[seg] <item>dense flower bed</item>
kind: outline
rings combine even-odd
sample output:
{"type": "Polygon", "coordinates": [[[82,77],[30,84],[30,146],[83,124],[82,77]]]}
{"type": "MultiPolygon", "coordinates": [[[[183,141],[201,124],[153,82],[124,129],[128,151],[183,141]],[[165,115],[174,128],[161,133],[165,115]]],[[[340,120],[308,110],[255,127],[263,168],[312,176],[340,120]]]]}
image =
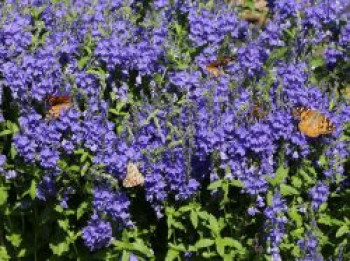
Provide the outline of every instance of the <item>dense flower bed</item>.
{"type": "Polygon", "coordinates": [[[350,260],[350,184],[349,180],[350,126],[350,24],[346,1],[281,0],[277,1],[251,0],[153,0],[84,0],[80,1],[46,0],[0,1],[0,245],[0,260],[174,260],[350,260]]]}

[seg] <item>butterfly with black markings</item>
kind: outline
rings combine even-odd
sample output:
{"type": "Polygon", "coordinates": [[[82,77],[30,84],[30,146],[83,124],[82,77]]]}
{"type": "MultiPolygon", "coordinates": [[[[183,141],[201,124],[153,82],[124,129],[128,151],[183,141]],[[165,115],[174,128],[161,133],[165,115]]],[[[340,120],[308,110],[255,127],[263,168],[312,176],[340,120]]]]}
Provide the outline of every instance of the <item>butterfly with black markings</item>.
{"type": "Polygon", "coordinates": [[[336,130],[335,126],[326,116],[319,112],[306,107],[296,107],[298,108],[294,108],[292,112],[295,117],[298,117],[299,121],[298,126],[299,131],[305,135],[309,137],[315,138],[321,135],[334,133],[333,132],[336,130]]]}
{"type": "Polygon", "coordinates": [[[123,187],[127,188],[139,186],[143,186],[145,181],[144,178],[144,177],[140,172],[136,164],[131,162],[128,162],[127,167],[127,174],[124,180],[123,181],[123,187]]]}
{"type": "Polygon", "coordinates": [[[61,114],[64,111],[73,106],[73,101],[71,97],[67,95],[51,95],[53,96],[48,96],[46,100],[48,102],[49,106],[49,110],[46,116],[46,118],[50,120],[53,119],[58,118],[61,114]]]}

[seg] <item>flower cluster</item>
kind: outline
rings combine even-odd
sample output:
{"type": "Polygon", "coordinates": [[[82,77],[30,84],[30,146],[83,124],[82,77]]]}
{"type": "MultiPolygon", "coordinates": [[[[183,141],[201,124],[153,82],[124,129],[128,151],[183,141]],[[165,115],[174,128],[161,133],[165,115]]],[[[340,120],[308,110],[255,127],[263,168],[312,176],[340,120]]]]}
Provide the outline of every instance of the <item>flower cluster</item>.
{"type": "MultiPolygon", "coordinates": [[[[309,212],[317,212],[332,191],[344,178],[344,165],[350,153],[346,123],[350,117],[350,103],[340,95],[346,83],[342,82],[349,61],[350,25],[344,16],[338,16],[340,7],[325,6],[325,1],[299,1],[295,0],[269,1],[269,18],[262,27],[240,18],[240,13],[244,8],[225,1],[175,1],[159,0],[142,2],[134,0],[101,0],[91,1],[6,1],[0,4],[0,97],[0,130],[10,137],[11,145],[0,146],[0,171],[7,180],[22,181],[26,179],[16,164],[38,168],[36,198],[42,201],[58,200],[64,208],[69,208],[68,200],[79,192],[79,182],[85,184],[91,200],[90,218],[82,229],[82,238],[91,252],[107,246],[122,229],[132,229],[136,224],[130,210],[133,206],[134,196],[143,194],[158,218],[162,218],[168,201],[178,204],[192,200],[211,183],[221,179],[240,182],[244,194],[253,199],[254,205],[246,209],[250,217],[264,216],[264,231],[274,260],[280,260],[280,248],[289,221],[286,214],[292,201],[282,188],[305,178],[305,184],[298,185],[310,193],[303,200],[311,202],[309,212]],[[145,182],[143,189],[122,187],[129,161],[137,164],[145,182]],[[321,174],[313,182],[303,176],[303,163],[321,174]],[[72,103],[65,107],[49,102],[52,97],[69,97],[72,103]],[[280,166],[287,166],[296,178],[279,177],[277,171],[280,166]],[[314,112],[313,116],[297,117],[292,113],[299,108],[314,112]],[[103,172],[88,176],[85,169],[102,168],[103,172]],[[6,121],[18,125],[19,131],[8,130],[6,121]],[[215,75],[208,70],[209,63],[218,71],[215,75]],[[310,129],[318,135],[310,136],[304,128],[310,129]],[[55,109],[60,112],[54,117],[49,112],[55,109]],[[319,163],[320,157],[326,157],[325,163],[319,163]]],[[[308,259],[315,250],[317,238],[314,234],[298,242],[308,259]]]]}

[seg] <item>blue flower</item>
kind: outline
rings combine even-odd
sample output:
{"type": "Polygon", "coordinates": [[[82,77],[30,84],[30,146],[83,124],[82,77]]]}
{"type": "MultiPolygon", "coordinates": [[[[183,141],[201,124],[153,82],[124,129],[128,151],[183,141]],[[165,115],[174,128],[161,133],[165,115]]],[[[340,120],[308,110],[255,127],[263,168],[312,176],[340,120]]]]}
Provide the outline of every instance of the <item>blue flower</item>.
{"type": "Polygon", "coordinates": [[[87,226],[83,228],[82,232],[82,236],[85,244],[90,250],[90,251],[94,251],[100,249],[109,245],[111,241],[112,237],[112,227],[110,223],[109,222],[99,218],[98,215],[94,214],[89,221],[87,226]]]}

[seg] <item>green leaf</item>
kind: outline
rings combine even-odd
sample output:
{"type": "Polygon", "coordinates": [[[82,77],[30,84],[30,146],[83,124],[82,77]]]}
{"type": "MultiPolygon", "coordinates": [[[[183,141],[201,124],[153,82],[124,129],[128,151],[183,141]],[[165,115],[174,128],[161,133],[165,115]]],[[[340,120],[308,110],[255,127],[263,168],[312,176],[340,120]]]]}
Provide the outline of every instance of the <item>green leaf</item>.
{"type": "Polygon", "coordinates": [[[134,251],[137,251],[145,255],[150,258],[154,256],[153,250],[152,250],[146,246],[142,240],[140,239],[136,239],[136,242],[132,244],[132,247],[134,251]]]}
{"type": "Polygon", "coordinates": [[[214,216],[210,214],[209,219],[209,227],[214,235],[217,236],[219,236],[220,232],[219,225],[217,220],[214,216]]]}
{"type": "Polygon", "coordinates": [[[28,249],[22,248],[24,249],[20,249],[17,255],[17,257],[25,257],[26,256],[28,251],[26,250],[28,249]]]}
{"type": "Polygon", "coordinates": [[[302,217],[298,212],[298,211],[294,205],[293,207],[289,209],[288,214],[291,219],[296,222],[298,227],[302,226],[302,217]]]}
{"type": "Polygon", "coordinates": [[[12,134],[12,131],[7,129],[5,130],[4,130],[0,132],[0,136],[4,136],[12,134]]]}
{"type": "Polygon", "coordinates": [[[36,181],[33,179],[32,178],[31,185],[29,190],[29,194],[32,200],[34,200],[36,196],[36,181]]]}
{"type": "Polygon", "coordinates": [[[88,207],[88,203],[84,201],[84,202],[80,204],[79,208],[77,210],[77,220],[78,220],[83,216],[86,211],[88,207]]]}
{"type": "Polygon", "coordinates": [[[221,238],[217,238],[215,242],[216,244],[216,249],[218,253],[221,257],[224,257],[225,253],[225,245],[223,241],[225,241],[221,238]]]}
{"type": "Polygon", "coordinates": [[[230,246],[236,248],[238,250],[242,250],[243,248],[242,244],[239,241],[229,237],[224,237],[223,239],[222,237],[223,243],[226,246],[230,246]]]}
{"type": "Polygon", "coordinates": [[[21,234],[13,233],[10,235],[6,236],[6,239],[15,247],[19,247],[22,241],[21,234]]]}
{"type": "Polygon", "coordinates": [[[266,198],[266,201],[268,206],[272,206],[272,203],[273,195],[271,191],[268,191],[266,198]]]}
{"type": "Polygon", "coordinates": [[[4,187],[0,187],[0,206],[4,205],[7,201],[8,195],[8,191],[7,193],[8,188],[4,187]]]}
{"type": "Polygon", "coordinates": [[[69,250],[69,243],[65,242],[62,242],[56,245],[52,244],[49,244],[50,248],[52,251],[54,255],[60,256],[64,255],[62,254],[66,252],[69,250]]]}
{"type": "Polygon", "coordinates": [[[11,257],[9,256],[5,247],[4,246],[0,246],[0,260],[10,260],[11,257]]]}
{"type": "Polygon", "coordinates": [[[178,212],[183,213],[190,211],[193,209],[193,205],[186,205],[184,206],[179,208],[178,211],[178,212]]]}
{"type": "Polygon", "coordinates": [[[292,186],[284,184],[281,184],[280,187],[281,193],[283,196],[294,195],[298,195],[299,193],[299,191],[292,187],[292,186]]]}
{"type": "Polygon", "coordinates": [[[209,259],[217,256],[216,252],[203,252],[202,255],[204,258],[208,258],[209,259]]]}
{"type": "Polygon", "coordinates": [[[172,261],[179,257],[179,252],[173,249],[169,249],[166,256],[165,261],[172,261]]]}
{"type": "Polygon", "coordinates": [[[58,224],[60,228],[61,227],[64,231],[69,231],[69,220],[67,219],[60,219],[62,220],[58,220],[58,224]]]}
{"type": "Polygon", "coordinates": [[[201,239],[197,241],[195,245],[196,248],[204,248],[212,246],[214,244],[214,240],[210,239],[201,239]]]}
{"type": "Polygon", "coordinates": [[[336,234],[336,238],[342,237],[344,235],[350,232],[349,229],[350,228],[346,225],[341,226],[337,231],[336,234]]]}
{"type": "Polygon", "coordinates": [[[314,57],[313,57],[311,61],[311,66],[314,68],[322,67],[324,65],[324,61],[322,57],[318,56],[314,57]]]}
{"type": "Polygon", "coordinates": [[[81,70],[83,69],[90,59],[90,56],[84,56],[86,57],[82,57],[78,62],[78,69],[81,70]]]}
{"type": "Polygon", "coordinates": [[[291,179],[293,187],[297,188],[301,188],[302,184],[302,180],[299,178],[295,176],[294,175],[291,179]]]}
{"type": "Polygon", "coordinates": [[[123,252],[122,256],[121,261],[129,261],[130,257],[130,253],[127,251],[123,251],[123,252]]]}
{"type": "Polygon", "coordinates": [[[194,228],[197,228],[198,224],[198,215],[195,211],[191,211],[190,216],[191,221],[194,228]]]}
{"type": "Polygon", "coordinates": [[[243,185],[242,181],[238,180],[232,180],[230,181],[230,185],[231,185],[235,187],[243,187],[243,185]]]}
{"type": "Polygon", "coordinates": [[[80,172],[80,167],[77,165],[71,165],[73,166],[69,166],[68,170],[74,172],[80,172]]]}
{"type": "Polygon", "coordinates": [[[170,248],[180,252],[182,252],[186,251],[186,249],[184,245],[184,244],[175,245],[171,243],[168,243],[168,244],[170,248]]]}
{"type": "Polygon", "coordinates": [[[212,183],[210,183],[209,187],[208,185],[208,190],[216,190],[222,186],[222,180],[218,180],[212,183]]]}
{"type": "Polygon", "coordinates": [[[280,185],[287,176],[288,176],[289,168],[285,168],[283,164],[281,164],[277,170],[274,178],[267,177],[266,179],[271,185],[276,186],[280,185]]]}
{"type": "Polygon", "coordinates": [[[10,153],[11,159],[15,159],[16,155],[17,155],[17,151],[15,147],[12,145],[10,151],[10,153]]]}

